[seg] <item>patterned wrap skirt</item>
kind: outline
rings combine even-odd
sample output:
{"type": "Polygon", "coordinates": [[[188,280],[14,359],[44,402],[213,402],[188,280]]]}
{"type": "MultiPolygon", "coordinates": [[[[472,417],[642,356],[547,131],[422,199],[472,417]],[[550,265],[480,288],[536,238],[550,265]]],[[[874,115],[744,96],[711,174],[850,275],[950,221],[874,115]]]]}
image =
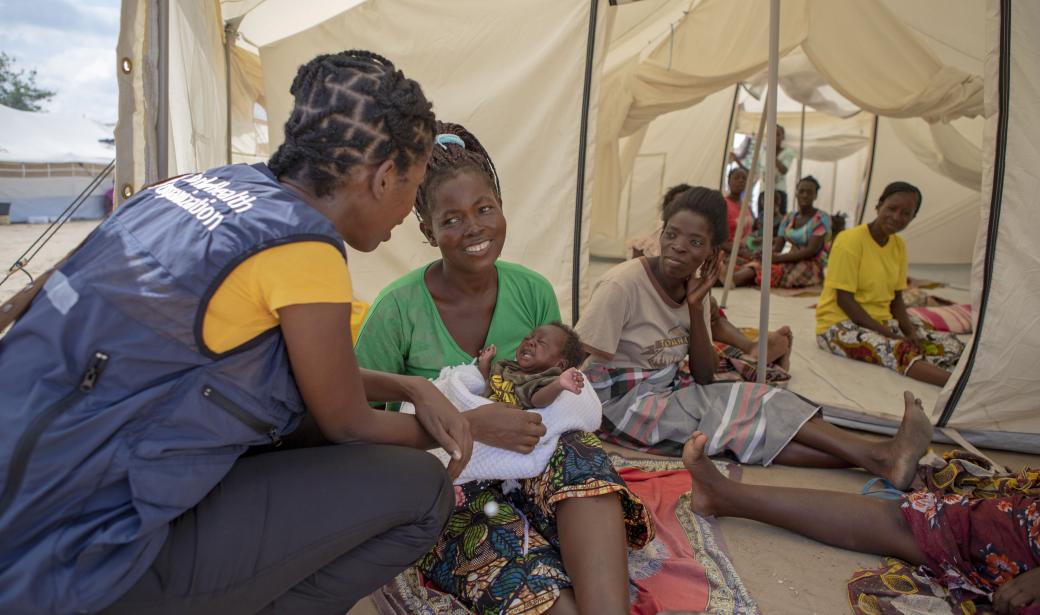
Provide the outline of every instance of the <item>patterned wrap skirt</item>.
{"type": "MultiPolygon", "coordinates": [[[[924,341],[923,349],[904,339],[891,338],[855,324],[850,319],[835,324],[817,336],[818,347],[836,355],[887,367],[903,375],[918,360],[923,359],[948,371],[955,367],[964,349],[964,343],[951,334],[932,331],[917,326],[917,334],[924,341]]],[[[901,335],[898,322],[894,319],[881,323],[895,334],[901,335]]]]}
{"type": "MultiPolygon", "coordinates": [[[[771,264],[771,287],[789,289],[821,286],[823,284],[825,267],[823,259],[818,257],[796,261],[771,264]]],[[[755,285],[760,287],[762,283],[762,265],[759,260],[748,261],[746,266],[755,271],[755,285]]]]}
{"type": "Polygon", "coordinates": [[[543,613],[554,604],[563,589],[572,586],[561,559],[559,538],[555,518],[555,505],[569,498],[593,497],[613,493],[620,497],[629,548],[640,549],[653,539],[654,530],[649,512],[616,472],[597,437],[588,432],[571,432],[563,436],[542,475],[519,481],[477,481],[456,486],[456,506],[437,544],[417,564],[423,575],[439,589],[452,594],[478,615],[506,614],[513,615],[543,613]]]}
{"type": "Polygon", "coordinates": [[[955,596],[971,595],[989,597],[1000,586],[1011,579],[1040,565],[1040,497],[1021,494],[988,499],[975,499],[966,495],[939,492],[919,491],[904,496],[902,511],[917,544],[928,560],[928,566],[939,582],[955,596]]]}
{"type": "Polygon", "coordinates": [[[766,385],[739,382],[698,385],[675,365],[657,370],[645,370],[633,368],[609,368],[603,365],[594,365],[585,370],[586,376],[603,404],[603,422],[599,433],[604,440],[628,447],[664,455],[679,456],[685,442],[697,429],[708,436],[707,453],[712,456],[727,450],[743,463],[769,465],[780,451],[787,446],[805,423],[818,413],[819,408],[791,392],[766,385]]]}

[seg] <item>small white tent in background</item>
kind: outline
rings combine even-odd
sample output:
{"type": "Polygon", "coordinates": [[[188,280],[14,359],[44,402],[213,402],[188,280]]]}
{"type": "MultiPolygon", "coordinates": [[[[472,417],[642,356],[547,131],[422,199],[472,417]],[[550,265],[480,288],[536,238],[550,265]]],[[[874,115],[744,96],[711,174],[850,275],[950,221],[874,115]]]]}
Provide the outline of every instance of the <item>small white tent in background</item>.
{"type": "MultiPolygon", "coordinates": [[[[616,245],[630,217],[621,189],[653,191],[676,181],[718,185],[733,128],[750,119],[734,112],[738,83],[751,79],[765,67],[768,20],[762,3],[751,0],[646,0],[622,6],[608,0],[432,3],[421,0],[234,0],[123,0],[119,53],[120,93],[118,184],[121,198],[162,177],[265,155],[262,124],[269,119],[271,148],[276,147],[291,103],[287,90],[298,65],[319,53],[360,46],[382,53],[423,84],[440,118],[465,123],[484,141],[500,169],[511,235],[503,257],[532,266],[552,280],[566,315],[577,304],[589,258],[590,230],[616,245]],[[679,166],[653,161],[655,153],[673,157],[679,166]]],[[[1036,43],[1029,33],[1040,28],[1040,6],[1027,1],[989,0],[984,10],[975,2],[958,2],[956,12],[929,1],[919,10],[893,0],[782,0],[780,54],[803,53],[816,74],[783,85],[793,99],[820,107],[816,96],[826,84],[856,106],[882,116],[877,130],[858,127],[845,137],[870,136],[873,165],[866,147],[824,161],[859,159],[848,172],[830,166],[830,177],[848,176],[855,187],[835,187],[834,208],[848,210],[854,194],[867,215],[881,185],[910,169],[926,193],[926,211],[914,232],[910,257],[918,262],[965,262],[974,243],[973,301],[977,337],[936,408],[936,416],[985,443],[1040,451],[1040,382],[1032,372],[1040,342],[1040,323],[1020,317],[1040,302],[1039,246],[1027,234],[1040,188],[1036,173],[1040,126],[1028,117],[1040,105],[1036,43]],[[970,240],[978,214],[978,241],[970,240]]],[[[372,297],[384,283],[436,255],[422,244],[415,225],[405,225],[389,245],[371,255],[350,255],[360,297],[372,297]]],[[[788,139],[795,140],[799,126],[786,122],[788,139]]],[[[806,146],[814,135],[807,121],[806,146]]]]}
{"type": "MultiPolygon", "coordinates": [[[[44,222],[55,219],[92,181],[115,157],[112,130],[88,119],[69,115],[22,111],[0,105],[0,203],[10,203],[10,222],[44,222]]],[[[104,193],[111,183],[107,183],[98,189],[74,214],[75,219],[98,219],[105,215],[104,193]]]]}

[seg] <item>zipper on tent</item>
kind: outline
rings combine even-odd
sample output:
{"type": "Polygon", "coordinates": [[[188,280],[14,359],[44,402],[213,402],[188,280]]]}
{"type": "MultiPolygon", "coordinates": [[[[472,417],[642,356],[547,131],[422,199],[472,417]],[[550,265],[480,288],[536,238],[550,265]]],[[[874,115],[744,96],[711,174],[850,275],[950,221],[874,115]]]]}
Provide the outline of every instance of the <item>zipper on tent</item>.
{"type": "Polygon", "coordinates": [[[983,287],[975,333],[975,343],[972,343],[966,365],[953,389],[937,425],[942,428],[947,425],[968,383],[977,355],[979,345],[977,342],[982,334],[991,287],[997,244],[1003,189],[1009,115],[1010,89],[1011,17],[1011,0],[1001,0],[998,92],[1000,105],[996,138],[996,156],[991,197],[990,213],[983,272],[983,287]]]}

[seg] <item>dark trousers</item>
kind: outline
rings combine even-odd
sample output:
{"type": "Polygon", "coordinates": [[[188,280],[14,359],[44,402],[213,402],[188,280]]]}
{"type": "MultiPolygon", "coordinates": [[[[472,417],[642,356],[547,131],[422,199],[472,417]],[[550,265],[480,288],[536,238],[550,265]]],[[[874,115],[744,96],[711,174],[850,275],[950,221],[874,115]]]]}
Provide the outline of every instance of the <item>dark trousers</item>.
{"type": "Polygon", "coordinates": [[[215,614],[278,613],[339,615],[425,554],[435,542],[453,507],[451,483],[440,462],[424,451],[385,445],[349,444],[269,452],[241,458],[224,479],[198,505],[172,522],[167,542],[143,577],[104,613],[151,614],[215,614]]]}

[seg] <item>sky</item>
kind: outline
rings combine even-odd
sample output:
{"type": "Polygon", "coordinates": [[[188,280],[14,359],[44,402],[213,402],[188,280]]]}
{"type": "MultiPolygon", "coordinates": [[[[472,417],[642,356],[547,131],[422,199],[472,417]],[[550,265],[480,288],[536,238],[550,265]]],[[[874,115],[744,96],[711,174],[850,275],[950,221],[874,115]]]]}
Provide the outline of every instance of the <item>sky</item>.
{"type": "Polygon", "coordinates": [[[13,57],[17,69],[37,69],[36,85],[55,91],[56,95],[43,106],[46,111],[83,115],[98,122],[115,123],[118,111],[118,97],[115,49],[119,27],[120,0],[0,0],[0,50],[13,57]]]}

